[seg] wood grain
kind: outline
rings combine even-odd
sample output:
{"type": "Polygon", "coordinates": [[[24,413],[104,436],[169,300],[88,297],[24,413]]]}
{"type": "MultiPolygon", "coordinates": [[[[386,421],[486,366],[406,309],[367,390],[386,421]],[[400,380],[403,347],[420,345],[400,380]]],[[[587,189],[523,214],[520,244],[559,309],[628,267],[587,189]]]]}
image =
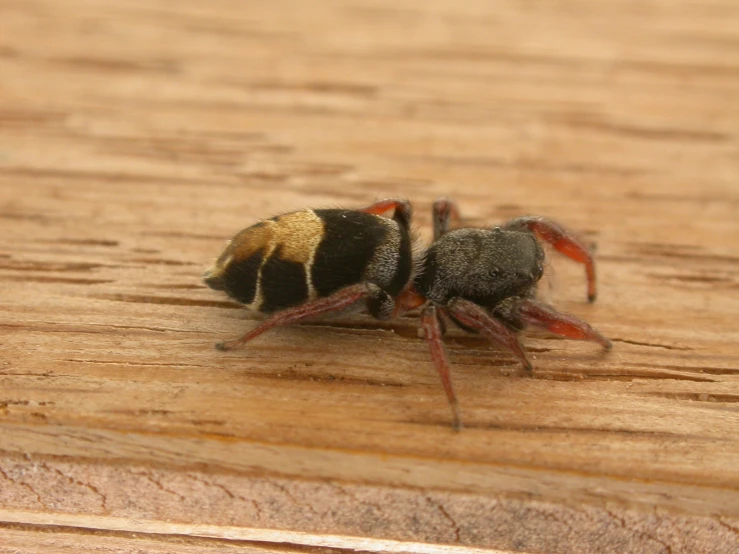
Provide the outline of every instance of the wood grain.
{"type": "Polygon", "coordinates": [[[110,0],[1,0],[0,10],[0,552],[203,552],[478,551],[590,553],[739,552],[739,279],[739,7],[730,1],[541,1],[273,2],[110,0]],[[354,314],[272,331],[242,351],[216,352],[212,343],[244,332],[256,318],[200,283],[200,275],[232,234],[261,217],[307,206],[359,206],[397,194],[412,199],[421,238],[430,239],[430,203],[440,194],[455,197],[470,225],[487,225],[527,213],[546,214],[577,230],[598,246],[599,301],[589,306],[581,268],[552,255],[544,298],[587,320],[615,341],[612,353],[531,330],[523,338],[536,366],[533,378],[522,378],[514,357],[477,338],[452,330],[447,342],[466,429],[452,433],[444,394],[413,315],[382,323],[354,314]]]}

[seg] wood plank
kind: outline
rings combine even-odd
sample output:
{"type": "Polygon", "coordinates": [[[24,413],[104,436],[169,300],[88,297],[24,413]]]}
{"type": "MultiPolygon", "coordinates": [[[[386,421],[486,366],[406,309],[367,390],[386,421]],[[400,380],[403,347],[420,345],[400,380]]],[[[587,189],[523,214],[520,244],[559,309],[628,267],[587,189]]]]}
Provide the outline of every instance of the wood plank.
{"type": "Polygon", "coordinates": [[[188,552],[195,548],[387,550],[416,552],[470,548],[523,552],[739,552],[739,331],[739,222],[739,102],[739,9],[731,2],[505,2],[462,1],[306,3],[290,0],[244,5],[226,0],[199,2],[5,0],[0,3],[0,530],[8,548],[33,548],[58,525],[61,552],[79,545],[188,552]],[[228,237],[260,217],[308,206],[363,206],[380,197],[410,197],[422,241],[430,241],[430,203],[440,194],[456,198],[469,225],[489,225],[529,212],[556,218],[598,245],[599,300],[587,305],[581,268],[551,254],[542,297],[590,322],[615,342],[613,352],[531,330],[523,338],[536,366],[533,378],[523,378],[512,355],[454,329],[446,340],[466,428],[452,432],[448,407],[413,314],[382,323],[361,315],[344,315],[269,332],[242,351],[216,352],[213,342],[242,334],[257,318],[200,283],[200,276],[228,237]]]}
{"type": "Polygon", "coordinates": [[[313,549],[302,545],[294,546],[270,543],[254,543],[246,541],[197,537],[189,537],[182,533],[171,534],[135,533],[124,531],[110,531],[77,527],[20,525],[6,524],[2,527],[2,535],[3,542],[0,546],[0,554],[36,554],[89,552],[110,553],[134,552],[138,554],[155,554],[175,552],[189,554],[205,554],[229,552],[252,554],[293,554],[297,553],[320,554],[341,554],[344,550],[321,547],[313,549]]]}

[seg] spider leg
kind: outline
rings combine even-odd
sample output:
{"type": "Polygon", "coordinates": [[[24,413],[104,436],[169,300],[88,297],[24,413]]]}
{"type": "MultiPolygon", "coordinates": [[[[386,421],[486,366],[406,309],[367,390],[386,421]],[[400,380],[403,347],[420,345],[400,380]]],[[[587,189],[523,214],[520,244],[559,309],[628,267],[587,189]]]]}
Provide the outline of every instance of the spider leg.
{"type": "Polygon", "coordinates": [[[378,215],[387,217],[389,213],[391,218],[403,224],[406,228],[409,227],[412,214],[412,208],[410,204],[407,200],[398,198],[392,198],[379,201],[365,208],[358,210],[359,211],[375,215],[378,215]],[[390,210],[394,210],[391,215],[390,210]]]}
{"type": "Polygon", "coordinates": [[[445,309],[451,314],[452,318],[465,326],[475,330],[493,342],[501,345],[511,350],[521,362],[527,371],[532,371],[532,366],[521,346],[516,333],[510,329],[503,323],[491,315],[484,309],[471,301],[458,297],[451,300],[445,309]]]}
{"type": "Polygon", "coordinates": [[[433,220],[434,242],[442,236],[449,230],[449,222],[451,218],[455,221],[459,221],[460,215],[458,208],[454,202],[444,197],[438,199],[434,202],[432,214],[433,220]]]}
{"type": "Polygon", "coordinates": [[[612,346],[611,341],[593,328],[586,322],[574,316],[557,310],[551,306],[530,298],[522,298],[515,301],[511,309],[511,314],[523,323],[543,328],[555,334],[572,339],[590,341],[599,343],[606,350],[610,350],[612,346]]]}
{"type": "Polygon", "coordinates": [[[238,339],[217,343],[216,348],[220,350],[229,350],[242,345],[250,341],[273,327],[291,324],[309,317],[335,311],[339,311],[350,306],[363,298],[372,298],[385,293],[375,285],[365,283],[361,283],[344,288],[329,296],[321,298],[276,312],[256,327],[238,339]]]}
{"type": "Polygon", "coordinates": [[[518,230],[527,229],[534,233],[538,238],[552,245],[556,250],[575,261],[585,265],[588,287],[588,300],[591,302],[595,301],[597,295],[595,269],[595,263],[592,255],[587,246],[576,237],[574,233],[555,221],[536,216],[525,216],[508,221],[503,228],[507,230],[518,230]]]}
{"type": "Polygon", "coordinates": [[[432,358],[439,374],[452,412],[453,422],[453,428],[458,432],[462,427],[459,410],[459,406],[453,388],[450,375],[449,363],[443,343],[441,325],[434,305],[430,304],[423,312],[421,317],[422,325],[432,358]]]}

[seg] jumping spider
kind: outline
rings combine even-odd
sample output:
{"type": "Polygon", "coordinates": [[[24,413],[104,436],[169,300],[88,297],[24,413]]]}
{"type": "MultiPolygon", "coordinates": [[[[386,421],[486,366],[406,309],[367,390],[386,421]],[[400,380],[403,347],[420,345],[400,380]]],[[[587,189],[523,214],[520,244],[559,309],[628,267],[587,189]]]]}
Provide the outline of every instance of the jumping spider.
{"type": "Polygon", "coordinates": [[[203,279],[207,285],[221,291],[250,308],[271,316],[241,338],[216,344],[223,351],[246,343],[273,327],[294,323],[309,317],[342,310],[363,300],[371,316],[381,320],[425,304],[421,317],[424,333],[452,410],[454,429],[461,429],[459,406],[451,384],[449,365],[442,340],[444,317],[467,331],[476,332],[512,351],[529,371],[533,370],[516,334],[527,325],[539,326],[564,337],[597,342],[609,350],[612,342],[581,320],[534,299],[537,285],[543,273],[544,253],[537,239],[550,243],[556,250],[586,266],[589,301],[596,300],[595,264],[589,250],[570,231],[553,221],[538,217],[521,217],[493,229],[467,228],[449,230],[450,219],[460,219],[455,204],[443,198],[434,203],[434,242],[422,256],[415,256],[410,228],[411,206],[405,199],[387,199],[360,210],[334,209],[302,210],[263,220],[235,235],[203,279]]]}
{"type": "Polygon", "coordinates": [[[444,328],[443,318],[450,320],[464,330],[479,333],[491,341],[511,350],[529,373],[533,368],[519,341],[517,333],[527,325],[538,326],[563,337],[597,342],[609,351],[612,342],[578,317],[561,312],[549,305],[535,299],[537,284],[543,274],[544,252],[538,240],[549,243],[559,252],[585,265],[588,285],[588,298],[591,303],[596,299],[595,263],[589,249],[568,230],[554,221],[534,216],[521,217],[494,228],[463,228],[449,230],[450,219],[460,219],[456,205],[443,197],[433,205],[434,241],[427,251],[421,270],[399,299],[398,304],[406,309],[426,304],[421,316],[422,326],[433,359],[442,381],[452,411],[455,430],[461,427],[459,408],[449,375],[449,364],[442,340],[444,328]]]}

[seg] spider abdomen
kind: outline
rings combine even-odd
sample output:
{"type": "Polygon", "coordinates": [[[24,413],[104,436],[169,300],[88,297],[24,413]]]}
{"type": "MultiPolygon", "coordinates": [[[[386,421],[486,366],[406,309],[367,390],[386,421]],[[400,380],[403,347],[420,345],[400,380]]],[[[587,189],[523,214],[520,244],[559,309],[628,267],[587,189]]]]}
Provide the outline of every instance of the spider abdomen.
{"type": "Polygon", "coordinates": [[[252,309],[265,313],[271,313],[316,299],[326,297],[342,288],[362,282],[372,283],[393,296],[398,294],[409,280],[412,267],[409,231],[393,219],[356,210],[334,209],[321,209],[292,212],[260,221],[237,234],[229,243],[214,265],[204,276],[205,283],[213,289],[225,291],[232,298],[252,309]]]}
{"type": "Polygon", "coordinates": [[[422,295],[438,304],[446,304],[451,298],[460,297],[490,308],[509,297],[524,294],[536,285],[543,273],[544,253],[534,236],[528,232],[509,231],[498,228],[490,229],[468,228],[447,232],[428,249],[422,272],[415,280],[415,286],[422,295]]]}

